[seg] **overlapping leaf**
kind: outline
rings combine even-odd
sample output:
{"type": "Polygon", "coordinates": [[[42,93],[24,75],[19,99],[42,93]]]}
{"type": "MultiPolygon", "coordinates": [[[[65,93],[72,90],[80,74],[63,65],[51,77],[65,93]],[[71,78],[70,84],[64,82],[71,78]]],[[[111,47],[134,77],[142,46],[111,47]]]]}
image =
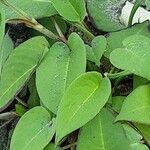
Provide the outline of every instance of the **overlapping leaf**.
{"type": "Polygon", "coordinates": [[[123,43],[122,42],[128,37],[134,35],[141,35],[145,36],[150,37],[149,24],[149,22],[147,21],[145,22],[140,24],[136,24],[132,26],[129,28],[115,32],[109,33],[109,36],[107,38],[107,51],[105,52],[105,56],[108,57],[109,57],[111,52],[116,49],[119,48],[123,47],[123,43]]]}
{"type": "Polygon", "coordinates": [[[10,150],[42,150],[51,140],[55,133],[55,122],[54,118],[53,121],[49,113],[45,108],[38,106],[25,113],[19,121],[14,131],[11,141],[10,150]]]}
{"type": "Polygon", "coordinates": [[[77,34],[73,33],[72,33],[68,39],[68,43],[69,47],[65,44],[60,42],[54,44],[51,48],[47,56],[41,64],[37,70],[36,83],[38,92],[42,102],[49,110],[56,114],[57,112],[58,106],[61,99],[66,89],[74,79],[86,71],[86,52],[84,44],[82,40],[77,34]]]}
{"type": "Polygon", "coordinates": [[[114,117],[108,110],[102,109],[100,113],[92,120],[84,126],[81,129],[78,139],[77,150],[87,150],[85,149],[94,150],[131,150],[130,145],[129,147],[129,142],[125,134],[122,126],[120,125],[122,124],[114,124],[114,122],[113,122],[115,118],[114,117]]]}
{"type": "Polygon", "coordinates": [[[12,41],[9,36],[8,33],[4,36],[2,43],[0,51],[0,73],[1,71],[3,66],[8,57],[12,51],[14,46],[12,41]]]}
{"type": "MultiPolygon", "coordinates": [[[[11,4],[20,9],[21,9],[30,16],[34,18],[38,18],[47,17],[57,14],[57,12],[52,5],[53,4],[49,4],[40,2],[33,0],[8,0],[11,4]]],[[[14,12],[8,7],[3,5],[3,7],[6,11],[6,19],[10,19],[23,18],[15,12],[14,12]]]]}
{"type": "Polygon", "coordinates": [[[116,121],[125,120],[140,123],[146,124],[150,125],[150,93],[150,84],[146,85],[144,85],[137,88],[128,96],[127,97],[124,102],[121,110],[120,114],[117,116],[116,121]]]}
{"type": "Polygon", "coordinates": [[[100,74],[96,72],[89,72],[82,75],[72,82],[71,84],[65,93],[60,103],[58,110],[56,124],[56,141],[57,143],[64,137],[70,133],[86,124],[89,121],[95,117],[108,100],[109,96],[110,96],[111,88],[110,82],[108,78],[102,78],[101,74],[100,74]]]}
{"type": "Polygon", "coordinates": [[[82,22],[86,14],[85,1],[83,0],[50,0],[55,8],[61,16],[62,16],[69,21],[78,22],[82,22]]]}
{"type": "Polygon", "coordinates": [[[11,54],[5,63],[2,71],[0,83],[0,110],[3,110],[10,102],[10,101],[25,83],[28,79],[32,73],[36,68],[41,60],[45,52],[46,53],[47,52],[47,48],[48,44],[45,38],[41,37],[35,37],[25,42],[16,48],[11,54]]]}
{"type": "Polygon", "coordinates": [[[106,38],[103,36],[99,36],[95,37],[91,44],[92,46],[93,47],[87,46],[86,50],[87,52],[87,59],[93,62],[97,65],[99,66],[100,64],[100,60],[103,54],[106,49],[106,43],[107,45],[106,38]]]}
{"type": "Polygon", "coordinates": [[[123,48],[119,48],[113,51],[110,56],[110,60],[112,64],[116,67],[120,69],[129,71],[137,75],[145,78],[149,80],[150,80],[150,48],[149,50],[150,44],[150,38],[140,35],[134,35],[129,37],[123,41],[123,48]]]}

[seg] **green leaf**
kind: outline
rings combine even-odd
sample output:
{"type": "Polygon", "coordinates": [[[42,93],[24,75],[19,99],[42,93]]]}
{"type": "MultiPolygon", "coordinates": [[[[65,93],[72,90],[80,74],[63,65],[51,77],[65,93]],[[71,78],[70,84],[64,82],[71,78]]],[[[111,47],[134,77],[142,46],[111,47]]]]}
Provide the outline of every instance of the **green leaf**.
{"type": "Polygon", "coordinates": [[[0,49],[1,51],[1,46],[3,39],[5,31],[5,12],[1,7],[0,5],[0,49]]]}
{"type": "Polygon", "coordinates": [[[125,120],[135,122],[146,124],[150,124],[150,106],[150,84],[142,86],[141,86],[137,88],[128,96],[126,98],[124,101],[120,114],[117,116],[116,121],[125,120]]]}
{"type": "Polygon", "coordinates": [[[1,71],[3,66],[8,57],[12,51],[14,47],[13,43],[8,34],[8,32],[4,37],[2,43],[0,51],[0,73],[1,71]]]}
{"type": "Polygon", "coordinates": [[[99,36],[95,37],[91,44],[92,44],[92,47],[87,46],[86,50],[87,52],[87,58],[88,60],[93,62],[97,65],[99,66],[100,64],[100,60],[103,54],[106,49],[107,42],[105,37],[103,36],[99,36]]]}
{"type": "MultiPolygon", "coordinates": [[[[49,4],[35,1],[36,0],[9,0],[10,3],[16,7],[24,11],[25,13],[34,18],[40,18],[47,17],[57,14],[57,13],[53,6],[51,5],[53,4],[49,4]]],[[[2,6],[6,11],[6,19],[15,19],[22,18],[21,16],[8,7],[4,5],[2,6]]]]}
{"type": "MultiPolygon", "coordinates": [[[[58,33],[53,22],[52,21],[51,17],[45,17],[37,20],[38,22],[49,30],[53,32],[54,34],[58,34],[58,33]]],[[[65,34],[67,29],[67,27],[65,21],[61,18],[63,17],[58,16],[54,16],[56,17],[52,16],[56,19],[55,20],[60,28],[63,34],[65,34]]],[[[45,36],[45,37],[48,41],[50,45],[54,44],[56,41],[49,38],[42,34],[42,33],[31,28],[30,29],[30,33],[32,37],[37,36],[45,36]]]]}
{"type": "Polygon", "coordinates": [[[24,106],[20,104],[16,104],[15,106],[15,110],[18,116],[23,116],[27,111],[27,110],[24,106]]]}
{"type": "Polygon", "coordinates": [[[118,123],[114,124],[114,122],[113,122],[115,118],[114,117],[108,110],[104,109],[102,109],[100,113],[92,120],[84,126],[82,127],[78,138],[77,149],[78,150],[88,150],[86,149],[93,150],[130,150],[129,143],[129,142],[125,134],[122,126],[118,123]]]}
{"type": "Polygon", "coordinates": [[[36,106],[39,106],[40,104],[40,100],[36,87],[36,74],[33,74],[33,75],[30,80],[28,86],[28,87],[30,94],[28,101],[28,106],[30,109],[36,106]]]}
{"type": "Polygon", "coordinates": [[[124,26],[120,21],[120,14],[122,7],[123,9],[124,1],[118,0],[87,0],[87,7],[90,18],[92,18],[92,23],[99,29],[105,31],[114,31],[119,30],[123,28],[125,28],[125,24],[124,26]]]}
{"type": "Polygon", "coordinates": [[[150,144],[150,126],[148,125],[135,123],[134,125],[135,125],[137,129],[138,129],[143,136],[147,143],[150,144]]]}
{"type": "Polygon", "coordinates": [[[116,67],[120,69],[129,71],[137,75],[145,78],[149,80],[150,80],[150,66],[149,68],[150,62],[150,49],[149,51],[150,43],[150,38],[146,37],[147,36],[138,35],[134,35],[129,37],[123,41],[123,48],[119,48],[113,51],[110,56],[110,60],[112,64],[116,67]]]}
{"type": "Polygon", "coordinates": [[[61,150],[61,148],[57,147],[55,144],[51,143],[47,145],[44,149],[45,150],[61,150]]]}
{"type": "Polygon", "coordinates": [[[120,111],[122,107],[122,105],[124,101],[125,97],[123,96],[114,96],[116,97],[112,97],[112,105],[113,109],[117,112],[121,112],[120,111]]]}
{"type": "Polygon", "coordinates": [[[58,110],[56,122],[56,141],[57,143],[64,137],[70,133],[81,127],[96,116],[108,100],[111,92],[111,87],[110,82],[108,78],[102,78],[101,74],[97,72],[89,72],[82,75],[72,82],[71,84],[65,93],[60,103],[58,110]]]}
{"type": "Polygon", "coordinates": [[[84,0],[51,0],[52,3],[54,7],[58,12],[59,14],[69,21],[76,22],[82,22],[85,17],[86,13],[85,2],[84,0]]]}
{"type": "Polygon", "coordinates": [[[19,121],[14,131],[11,141],[10,150],[41,150],[50,142],[53,137],[55,133],[55,120],[50,120],[52,119],[50,115],[46,109],[42,107],[39,106],[32,109],[23,115],[19,121]]]}
{"type": "Polygon", "coordinates": [[[2,71],[0,83],[0,110],[2,110],[6,108],[10,103],[14,96],[18,93],[30,76],[34,71],[37,67],[39,63],[43,57],[44,53],[46,53],[48,44],[45,38],[41,37],[35,37],[25,42],[16,48],[11,54],[5,63],[2,71]]]}
{"type": "Polygon", "coordinates": [[[150,9],[150,0],[145,0],[146,8],[149,9],[150,9]]]}
{"type": "Polygon", "coordinates": [[[149,37],[150,37],[149,25],[149,21],[147,21],[145,22],[140,24],[136,24],[134,25],[129,28],[116,32],[114,32],[110,33],[108,37],[107,38],[107,51],[105,52],[105,56],[108,57],[109,57],[111,52],[116,49],[119,48],[123,47],[123,43],[122,42],[128,37],[132,35],[143,35],[149,37]]]}
{"type": "Polygon", "coordinates": [[[56,43],[51,47],[49,52],[47,56],[41,64],[37,70],[36,77],[36,83],[38,92],[42,102],[49,110],[56,114],[57,112],[58,106],[61,99],[66,89],[70,84],[73,80],[86,71],[86,52],[85,48],[84,43],[80,37],[75,33],[72,33],[68,39],[68,43],[69,47],[65,44],[61,42],[56,43]]]}
{"type": "Polygon", "coordinates": [[[131,142],[130,143],[131,150],[148,150],[148,147],[146,145],[142,144],[143,137],[139,134],[137,130],[134,129],[130,126],[126,124],[123,124],[123,127],[126,134],[127,139],[131,142]]]}
{"type": "Polygon", "coordinates": [[[139,86],[144,85],[149,83],[149,80],[146,79],[138,76],[134,75],[133,82],[133,88],[135,89],[139,86]]]}

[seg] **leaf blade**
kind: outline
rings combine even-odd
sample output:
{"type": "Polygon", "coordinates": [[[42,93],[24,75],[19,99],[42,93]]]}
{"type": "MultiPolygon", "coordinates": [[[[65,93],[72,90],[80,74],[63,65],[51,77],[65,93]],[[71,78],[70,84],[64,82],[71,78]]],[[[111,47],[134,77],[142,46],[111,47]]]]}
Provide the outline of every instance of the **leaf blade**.
{"type": "Polygon", "coordinates": [[[18,91],[25,83],[34,70],[35,70],[47,49],[48,44],[45,38],[41,37],[35,37],[25,42],[16,48],[11,54],[5,63],[3,69],[1,76],[0,85],[0,110],[4,110],[11,101],[11,100],[18,91]],[[30,56],[29,53],[29,49],[30,51],[30,56]]]}
{"type": "Polygon", "coordinates": [[[95,72],[90,72],[82,75],[75,80],[74,80],[65,93],[60,103],[57,115],[56,122],[56,142],[58,143],[63,137],[82,126],[94,117],[100,110],[104,105],[108,99],[110,94],[110,83],[108,79],[106,78],[103,79],[99,73],[95,72]],[[101,101],[100,102],[99,97],[101,97],[101,101]],[[105,90],[105,93],[101,92],[105,90]]]}
{"type": "Polygon", "coordinates": [[[26,113],[22,116],[14,131],[11,141],[10,149],[13,150],[18,150],[22,149],[23,150],[30,150],[35,149],[40,150],[44,148],[49,142],[52,138],[55,132],[55,123],[54,119],[52,122],[50,114],[44,108],[40,106],[37,106],[26,113]],[[24,131],[24,134],[21,133],[24,131]],[[30,127],[27,126],[30,125],[30,127]]]}

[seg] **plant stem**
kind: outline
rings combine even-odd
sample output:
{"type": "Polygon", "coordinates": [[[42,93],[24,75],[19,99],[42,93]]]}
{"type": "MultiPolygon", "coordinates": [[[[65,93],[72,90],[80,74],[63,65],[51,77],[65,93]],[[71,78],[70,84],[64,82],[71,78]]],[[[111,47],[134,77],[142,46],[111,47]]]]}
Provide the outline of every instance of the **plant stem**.
{"type": "Polygon", "coordinates": [[[17,8],[11,4],[11,3],[6,0],[0,0],[0,2],[4,4],[5,5],[10,8],[19,15],[20,15],[22,19],[13,19],[8,21],[8,23],[23,23],[28,27],[32,28],[42,33],[48,37],[52,39],[57,40],[57,41],[60,40],[64,42],[64,41],[60,36],[60,38],[52,32],[51,31],[47,29],[39,23],[33,18],[28,16],[25,12],[18,8],[17,8]]]}
{"type": "Polygon", "coordinates": [[[137,10],[141,4],[142,0],[136,0],[135,4],[134,5],[130,14],[128,25],[129,26],[133,25],[132,24],[133,18],[137,10]]]}
{"type": "Polygon", "coordinates": [[[14,118],[18,115],[14,112],[8,112],[0,114],[0,120],[8,120],[12,118],[14,118]]]}
{"type": "Polygon", "coordinates": [[[26,107],[28,107],[26,103],[22,101],[19,97],[15,97],[16,100],[21,104],[26,107]]]}
{"type": "Polygon", "coordinates": [[[73,25],[83,32],[84,32],[85,35],[92,41],[95,37],[91,32],[87,30],[85,26],[81,23],[74,23],[73,25]]]}
{"type": "Polygon", "coordinates": [[[133,74],[132,73],[128,71],[124,71],[117,73],[113,74],[109,73],[105,73],[105,77],[106,76],[111,79],[114,79],[122,77],[129,75],[133,74]]]}
{"type": "Polygon", "coordinates": [[[63,39],[66,44],[67,42],[67,41],[59,26],[56,21],[54,17],[51,17],[51,19],[57,31],[57,32],[62,39],[63,39]]]}

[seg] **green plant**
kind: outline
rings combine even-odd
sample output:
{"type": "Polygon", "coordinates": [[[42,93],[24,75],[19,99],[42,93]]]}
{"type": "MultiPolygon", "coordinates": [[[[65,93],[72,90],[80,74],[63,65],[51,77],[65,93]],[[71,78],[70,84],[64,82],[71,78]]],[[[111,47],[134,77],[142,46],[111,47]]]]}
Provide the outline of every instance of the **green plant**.
{"type": "Polygon", "coordinates": [[[35,0],[31,1],[15,0],[0,0],[0,113],[0,119],[8,121],[16,118],[20,118],[13,132],[10,145],[10,150],[66,150],[64,149],[79,150],[147,150],[150,145],[150,61],[150,40],[149,21],[132,25],[133,17],[141,1],[137,0],[131,12],[128,27],[120,22],[119,17],[120,14],[112,14],[112,7],[120,10],[125,1],[117,0],[112,0],[110,9],[110,1],[98,0],[35,0]],[[30,28],[30,32],[33,37],[15,48],[13,48],[13,44],[7,33],[5,35],[5,27],[6,23],[14,24],[19,23],[23,23],[30,28]],[[87,15],[87,11],[97,28],[110,33],[106,34],[95,36],[90,26],[84,21],[87,15]],[[132,79],[133,85],[132,89],[127,94],[121,95],[119,88],[121,83],[129,77],[132,79]],[[27,93],[24,88],[25,86],[30,92],[29,98],[25,102],[17,95],[21,92],[27,93]],[[10,111],[6,113],[6,108],[13,102],[15,102],[10,111]],[[73,33],[68,29],[73,28],[73,33]],[[86,12],[86,2],[88,7],[86,12]],[[79,35],[75,32],[78,31],[79,35]],[[114,15],[114,18],[110,18],[114,15]]]}

